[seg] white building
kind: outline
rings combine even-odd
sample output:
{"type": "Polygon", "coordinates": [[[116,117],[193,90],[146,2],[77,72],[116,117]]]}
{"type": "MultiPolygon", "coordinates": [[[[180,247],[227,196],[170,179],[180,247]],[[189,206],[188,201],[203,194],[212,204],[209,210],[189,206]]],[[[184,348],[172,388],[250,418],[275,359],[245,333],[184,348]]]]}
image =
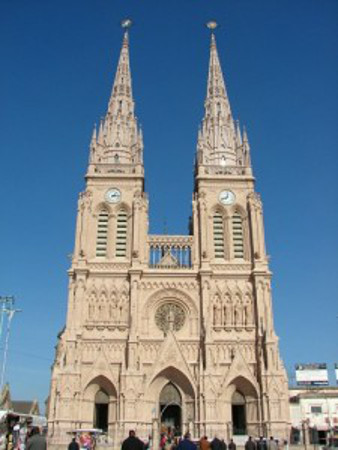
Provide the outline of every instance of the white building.
{"type": "Polygon", "coordinates": [[[333,441],[338,445],[338,387],[313,387],[309,388],[290,388],[290,406],[291,428],[290,438],[291,444],[304,443],[327,445],[333,441]]]}

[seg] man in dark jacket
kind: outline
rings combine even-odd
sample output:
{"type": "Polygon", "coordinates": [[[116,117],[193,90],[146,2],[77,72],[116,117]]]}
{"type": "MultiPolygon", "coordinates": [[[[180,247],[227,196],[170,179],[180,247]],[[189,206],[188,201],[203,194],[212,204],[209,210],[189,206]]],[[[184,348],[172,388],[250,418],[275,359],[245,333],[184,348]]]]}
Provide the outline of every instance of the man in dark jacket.
{"type": "Polygon", "coordinates": [[[186,433],[184,436],[184,438],[179,444],[177,448],[177,450],[197,450],[197,448],[196,444],[191,441],[191,437],[190,433],[186,433]]]}
{"type": "Polygon", "coordinates": [[[251,436],[250,435],[246,443],[245,444],[245,450],[256,450],[256,445],[254,441],[253,441],[251,436]]]}
{"type": "Polygon", "coordinates": [[[216,434],[210,445],[211,449],[212,450],[224,450],[224,446],[222,445],[222,441],[219,439],[217,435],[216,434]]]}
{"type": "Polygon", "coordinates": [[[130,430],[129,433],[129,437],[124,440],[122,444],[122,450],[143,450],[144,446],[143,442],[138,438],[137,438],[134,430],[130,430]]]}
{"type": "Polygon", "coordinates": [[[80,448],[80,447],[77,441],[76,442],[76,437],[73,437],[73,438],[71,442],[68,446],[68,450],[79,450],[80,448]]]}
{"type": "Polygon", "coordinates": [[[263,439],[263,436],[260,436],[259,440],[257,442],[257,450],[266,450],[267,448],[266,440],[263,439]]]}
{"type": "Polygon", "coordinates": [[[229,444],[228,445],[228,450],[236,450],[236,445],[233,440],[234,439],[231,439],[229,444]]]}
{"type": "Polygon", "coordinates": [[[46,438],[40,434],[40,431],[38,427],[34,427],[32,430],[30,437],[27,442],[27,446],[26,449],[29,450],[45,450],[47,449],[46,438]]]}

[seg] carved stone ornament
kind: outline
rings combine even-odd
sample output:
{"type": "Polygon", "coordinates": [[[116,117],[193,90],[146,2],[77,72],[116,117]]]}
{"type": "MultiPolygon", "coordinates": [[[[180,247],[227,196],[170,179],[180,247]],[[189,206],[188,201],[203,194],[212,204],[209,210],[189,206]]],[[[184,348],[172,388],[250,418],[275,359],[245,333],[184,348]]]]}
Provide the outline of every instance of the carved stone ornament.
{"type": "Polygon", "coordinates": [[[155,314],[155,322],[159,329],[165,332],[169,330],[171,323],[173,331],[179,331],[183,326],[185,322],[186,316],[184,309],[179,305],[175,303],[171,303],[167,302],[169,303],[162,304],[157,310],[155,314]]]}
{"type": "Polygon", "coordinates": [[[90,190],[86,190],[86,191],[80,193],[79,196],[79,209],[82,210],[88,208],[89,211],[91,211],[92,197],[92,193],[90,190]]]}

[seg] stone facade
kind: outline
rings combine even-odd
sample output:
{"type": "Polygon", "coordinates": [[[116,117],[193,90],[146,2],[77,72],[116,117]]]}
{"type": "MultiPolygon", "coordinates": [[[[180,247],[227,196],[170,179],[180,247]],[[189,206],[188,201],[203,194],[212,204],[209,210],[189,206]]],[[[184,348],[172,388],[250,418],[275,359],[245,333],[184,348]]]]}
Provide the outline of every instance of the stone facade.
{"type": "Polygon", "coordinates": [[[106,117],[92,136],[85,190],[79,197],[75,245],[69,276],[69,295],[66,327],[59,336],[51,380],[49,414],[49,441],[55,447],[68,441],[66,432],[72,429],[100,427],[107,430],[109,437],[117,447],[130,428],[135,428],[141,437],[167,426],[183,432],[188,429],[196,436],[218,432],[226,438],[241,434],[287,436],[289,419],[287,376],[279,355],[278,342],[274,329],[271,294],[271,277],[264,242],[262,202],[254,187],[248,139],[233,119],[217,51],[215,37],[211,36],[210,59],[205,112],[198,138],[190,236],[148,235],[148,198],[144,190],[143,141],[134,111],[129,60],[129,37],[125,33],[116,75],[106,117]]]}

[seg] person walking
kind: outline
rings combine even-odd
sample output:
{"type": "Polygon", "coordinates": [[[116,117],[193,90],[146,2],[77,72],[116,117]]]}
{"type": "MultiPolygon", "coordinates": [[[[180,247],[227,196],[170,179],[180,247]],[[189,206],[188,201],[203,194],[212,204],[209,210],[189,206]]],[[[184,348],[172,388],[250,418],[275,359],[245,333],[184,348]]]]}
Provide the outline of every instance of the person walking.
{"type": "Polygon", "coordinates": [[[197,447],[195,443],[191,441],[191,435],[188,431],[184,436],[184,439],[181,440],[177,448],[177,450],[197,450],[197,447]]]}
{"type": "Polygon", "coordinates": [[[272,435],[267,443],[267,450],[278,450],[278,446],[273,436],[272,435]]]}
{"type": "Polygon", "coordinates": [[[256,450],[256,445],[254,441],[253,441],[251,436],[249,436],[249,437],[245,444],[245,450],[256,450]]]}
{"type": "Polygon", "coordinates": [[[236,445],[233,440],[234,439],[230,439],[230,443],[228,445],[228,450],[236,450],[236,445]]]}
{"type": "Polygon", "coordinates": [[[222,441],[218,438],[218,434],[217,436],[216,434],[210,445],[211,449],[212,450],[223,450],[222,441]]]}
{"type": "Polygon", "coordinates": [[[76,440],[76,439],[75,435],[72,439],[72,440],[68,446],[68,450],[79,450],[80,448],[79,444],[76,440]]]}
{"type": "Polygon", "coordinates": [[[210,444],[208,440],[208,437],[204,435],[200,440],[199,445],[200,450],[209,450],[210,448],[210,444]]]}
{"type": "Polygon", "coordinates": [[[130,429],[128,438],[125,439],[122,444],[122,450],[143,450],[144,446],[143,442],[137,437],[136,438],[136,434],[134,430],[131,430],[130,429]]]}
{"type": "Polygon", "coordinates": [[[266,441],[263,437],[264,436],[260,436],[259,440],[257,442],[257,450],[267,450],[267,446],[266,441]]]}
{"type": "Polygon", "coordinates": [[[47,449],[47,445],[45,436],[42,436],[38,427],[33,427],[29,438],[27,442],[27,446],[26,449],[29,450],[45,450],[47,449]]]}

